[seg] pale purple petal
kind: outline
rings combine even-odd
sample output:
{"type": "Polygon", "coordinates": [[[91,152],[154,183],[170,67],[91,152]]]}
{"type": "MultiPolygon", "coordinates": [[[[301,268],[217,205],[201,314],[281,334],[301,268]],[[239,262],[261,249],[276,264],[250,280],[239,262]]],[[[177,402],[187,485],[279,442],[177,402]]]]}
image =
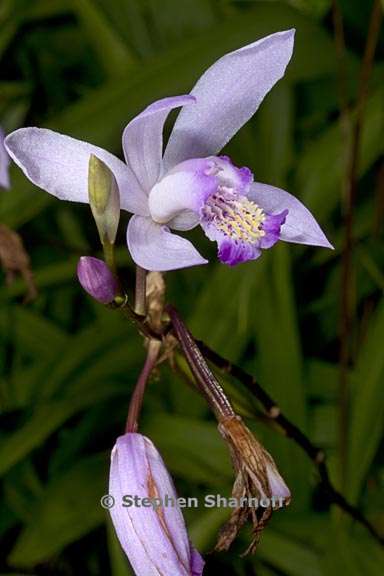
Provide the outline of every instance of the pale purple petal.
{"type": "Polygon", "coordinates": [[[228,186],[235,189],[240,194],[245,194],[254,180],[253,174],[248,167],[238,167],[234,165],[231,159],[227,156],[211,157],[211,159],[214,163],[216,168],[219,170],[218,177],[222,186],[228,186]]]}
{"type": "Polygon", "coordinates": [[[256,203],[266,212],[270,214],[276,214],[288,209],[288,213],[285,222],[282,226],[280,232],[280,239],[288,242],[320,246],[322,247],[333,248],[310,211],[294,196],[283,190],[269,185],[258,183],[254,183],[247,195],[248,198],[256,203]]]}
{"type": "Polygon", "coordinates": [[[294,30],[288,30],[271,35],[222,57],[209,68],[198,81],[191,93],[196,99],[196,105],[185,108],[180,112],[169,140],[164,159],[167,169],[188,158],[205,156],[217,154],[256,111],[265,96],[273,86],[283,75],[292,54],[294,39],[294,30]]]}
{"type": "Polygon", "coordinates": [[[122,499],[124,495],[136,496],[141,499],[159,497],[163,502],[166,496],[178,499],[171,479],[158,452],[150,440],[140,434],[128,433],[118,439],[111,455],[111,462],[109,492],[115,499],[115,505],[110,511],[115,530],[122,546],[129,559],[136,576],[158,576],[162,574],[171,574],[175,576],[193,576],[192,568],[191,549],[181,511],[177,505],[164,507],[157,511],[151,507],[136,506],[128,507],[122,506],[122,499]]]}
{"type": "Polygon", "coordinates": [[[198,265],[207,263],[207,260],[203,258],[189,241],[177,235],[171,233],[167,227],[157,224],[150,219],[138,216],[133,216],[129,221],[127,233],[127,241],[129,250],[135,263],[145,269],[152,271],[165,271],[198,265]]]}
{"type": "Polygon", "coordinates": [[[175,108],[196,102],[194,97],[189,95],[183,95],[181,96],[171,97],[162,99],[153,103],[131,121],[126,127],[123,134],[123,148],[127,164],[130,166],[144,190],[148,192],[158,179],[160,175],[162,166],[163,144],[163,127],[166,119],[170,111],[175,108]]]}
{"type": "Polygon", "coordinates": [[[288,505],[291,499],[291,493],[284,480],[278,471],[271,457],[271,461],[270,463],[267,461],[266,467],[270,490],[272,496],[278,499],[282,499],[283,503],[288,505]]]}
{"type": "Polygon", "coordinates": [[[191,210],[184,210],[168,222],[167,226],[171,229],[182,231],[190,230],[194,228],[199,224],[200,218],[199,214],[191,210]]]}
{"type": "Polygon", "coordinates": [[[9,172],[9,167],[10,159],[4,145],[4,141],[5,135],[3,131],[0,126],[0,187],[8,189],[10,187],[9,172]]]}
{"type": "Polygon", "coordinates": [[[10,134],[5,141],[6,148],[12,158],[34,184],[60,199],[88,203],[88,167],[90,155],[94,155],[107,164],[113,173],[118,183],[122,208],[134,213],[146,215],[148,211],[146,195],[141,189],[134,175],[128,167],[116,157],[103,149],[87,143],[47,129],[33,128],[22,128],[10,134]]]}

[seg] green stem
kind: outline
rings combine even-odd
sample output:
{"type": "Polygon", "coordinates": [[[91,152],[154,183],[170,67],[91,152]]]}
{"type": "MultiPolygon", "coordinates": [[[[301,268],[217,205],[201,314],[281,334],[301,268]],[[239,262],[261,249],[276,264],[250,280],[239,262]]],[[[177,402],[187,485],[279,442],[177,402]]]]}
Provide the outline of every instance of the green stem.
{"type": "Polygon", "coordinates": [[[112,272],[113,274],[117,275],[117,271],[115,257],[115,245],[107,241],[106,240],[104,244],[103,242],[103,248],[104,258],[106,263],[112,272]]]}

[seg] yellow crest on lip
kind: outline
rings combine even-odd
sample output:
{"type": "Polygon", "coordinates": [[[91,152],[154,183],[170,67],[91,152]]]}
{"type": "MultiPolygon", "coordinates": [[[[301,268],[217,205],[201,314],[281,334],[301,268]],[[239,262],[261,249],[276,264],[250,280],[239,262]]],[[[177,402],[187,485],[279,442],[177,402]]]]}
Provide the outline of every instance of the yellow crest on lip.
{"type": "Polygon", "coordinates": [[[205,207],[205,215],[210,219],[217,229],[221,231],[226,235],[234,240],[239,240],[244,242],[253,243],[257,240],[265,235],[265,231],[261,227],[266,217],[264,211],[255,203],[247,199],[245,196],[235,197],[230,193],[222,193],[219,192],[212,195],[208,200],[205,207]]]}

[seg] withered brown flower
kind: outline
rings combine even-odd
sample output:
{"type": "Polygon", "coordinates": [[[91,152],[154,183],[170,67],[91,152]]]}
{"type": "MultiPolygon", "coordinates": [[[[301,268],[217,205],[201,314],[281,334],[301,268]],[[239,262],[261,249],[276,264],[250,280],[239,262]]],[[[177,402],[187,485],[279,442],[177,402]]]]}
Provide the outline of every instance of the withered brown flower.
{"type": "Polygon", "coordinates": [[[232,496],[238,504],[233,510],[231,516],[221,530],[218,539],[215,549],[221,551],[229,548],[241,528],[248,519],[253,523],[253,535],[251,543],[245,553],[254,553],[259,542],[261,533],[272,515],[273,510],[289,505],[291,498],[290,492],[278,471],[273,459],[247,427],[238,415],[221,418],[218,429],[229,447],[236,476],[232,492],[232,496]],[[255,502],[259,502],[259,506],[254,506],[255,502]]]}
{"type": "Polygon", "coordinates": [[[215,549],[220,551],[228,549],[246,521],[250,519],[253,525],[253,535],[251,543],[245,553],[255,552],[261,533],[271,516],[274,509],[280,508],[289,504],[291,497],[290,491],[278,471],[273,459],[242,421],[241,417],[236,414],[222,387],[210,369],[196,342],[175,309],[168,305],[167,310],[170,316],[173,328],[201,392],[207,400],[219,422],[218,429],[229,448],[236,476],[232,492],[232,499],[235,505],[231,516],[220,532],[215,549]]]}

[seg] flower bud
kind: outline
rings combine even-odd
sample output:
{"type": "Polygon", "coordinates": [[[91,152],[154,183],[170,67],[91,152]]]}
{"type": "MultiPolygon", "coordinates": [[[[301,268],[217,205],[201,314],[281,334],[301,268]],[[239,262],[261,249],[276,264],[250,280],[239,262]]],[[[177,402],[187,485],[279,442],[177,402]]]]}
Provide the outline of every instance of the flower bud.
{"type": "Polygon", "coordinates": [[[182,514],[178,502],[174,486],[161,457],[151,441],[143,435],[136,433],[128,433],[118,438],[111,454],[109,493],[114,499],[115,504],[110,510],[112,520],[121,545],[129,559],[136,576],[157,576],[161,575],[184,576],[202,576],[204,562],[199,553],[191,546],[182,514]]]}
{"type": "Polygon", "coordinates": [[[105,163],[95,156],[91,154],[88,167],[88,189],[90,205],[98,230],[101,242],[104,246],[105,243],[114,244],[119,223],[120,213],[120,198],[117,183],[113,174],[105,163]]]}
{"type": "Polygon", "coordinates": [[[77,273],[79,281],[84,290],[96,300],[104,304],[107,304],[112,302],[118,293],[118,284],[117,280],[103,260],[92,257],[82,256],[79,261],[77,268],[77,273]]]}
{"type": "Polygon", "coordinates": [[[10,187],[9,172],[9,167],[10,159],[4,145],[4,140],[5,136],[3,131],[0,127],[0,187],[8,189],[10,187]]]}

